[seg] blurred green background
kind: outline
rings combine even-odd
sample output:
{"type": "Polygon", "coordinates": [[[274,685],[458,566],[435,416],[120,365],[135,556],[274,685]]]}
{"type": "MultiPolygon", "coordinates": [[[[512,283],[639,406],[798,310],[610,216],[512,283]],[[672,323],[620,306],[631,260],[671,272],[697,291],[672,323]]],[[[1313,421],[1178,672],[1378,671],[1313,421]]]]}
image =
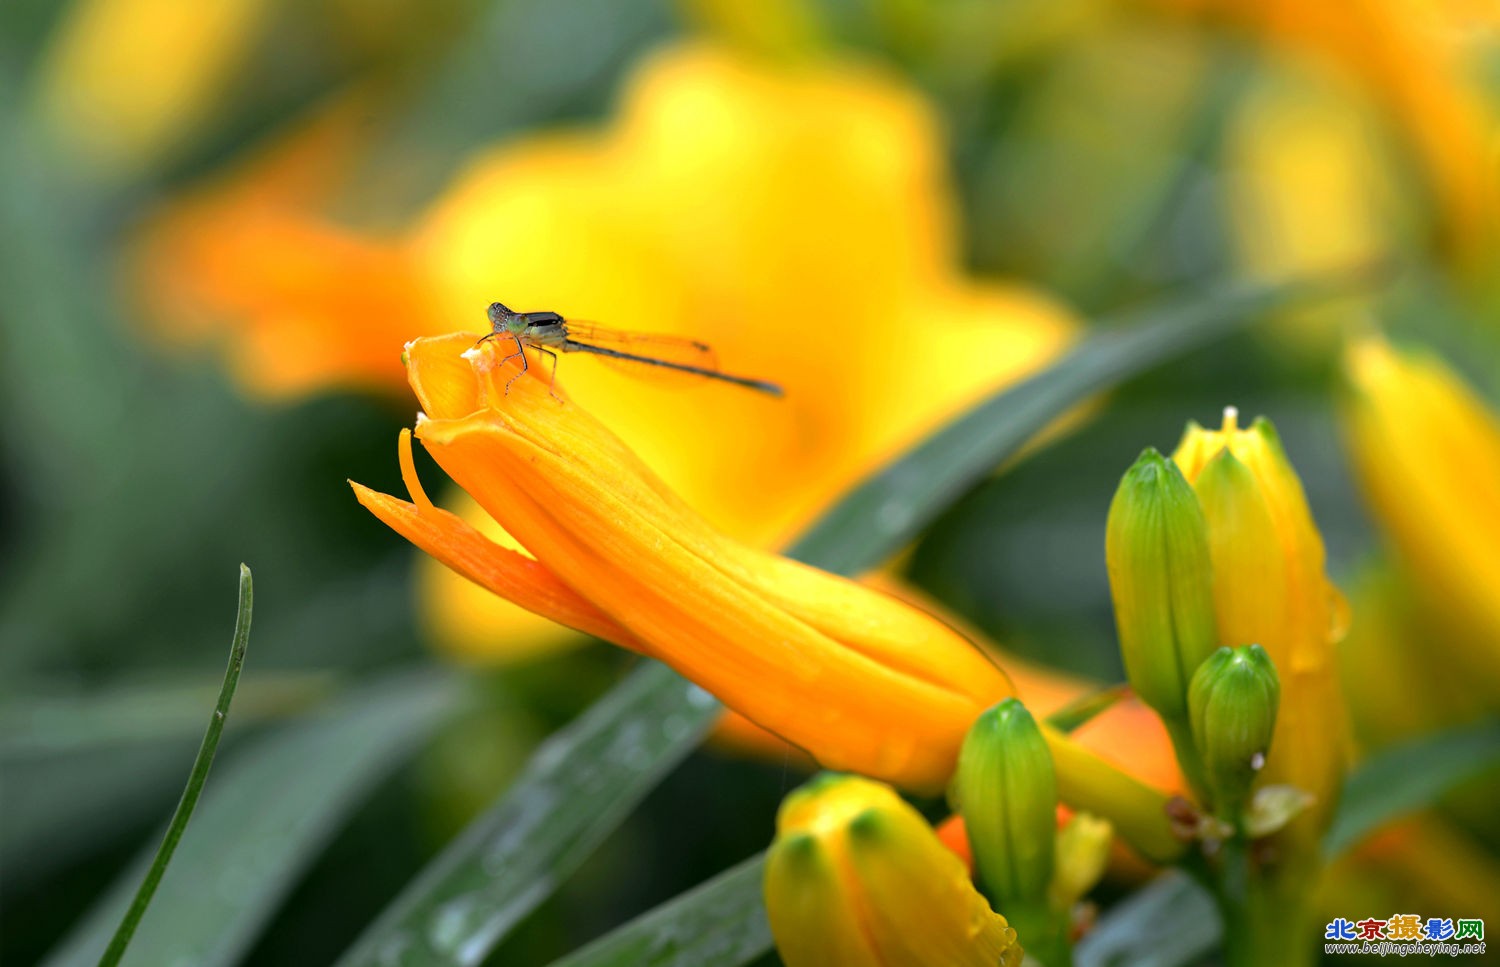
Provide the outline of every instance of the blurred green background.
{"type": "MultiPolygon", "coordinates": [[[[445,841],[502,789],[535,744],[616,682],[631,658],[601,643],[487,669],[445,661],[420,616],[414,552],[352,501],[345,479],[401,493],[392,443],[416,405],[401,392],[328,386],[273,399],[244,391],[221,358],[154,335],[128,262],[142,224],[344,91],[360,91],[359,149],[328,205],[344,223],[374,232],[405,224],[482,148],[565,122],[602,123],[641,57],[686,36],[710,39],[772,65],[848,57],[880,65],[932,104],[958,206],[964,271],[1026,284],[1066,304],[1086,325],[1215,279],[1328,267],[1351,250],[1306,253],[1305,264],[1260,265],[1236,188],[1247,177],[1246,112],[1278,90],[1301,104],[1302,64],[1350,77],[1377,135],[1360,154],[1387,187],[1370,202],[1370,253],[1397,255],[1380,294],[1327,320],[1313,313],[1273,320],[1133,382],[1060,438],[964,497],[935,524],[902,565],[915,583],[1021,655],[1105,681],[1121,678],[1103,559],[1103,521],[1118,477],[1143,446],[1172,447],[1188,418],[1210,423],[1227,402],[1276,420],[1329,547],[1331,574],[1346,586],[1379,545],[1352,484],[1333,415],[1339,326],[1358,315],[1434,346],[1492,398],[1500,370],[1495,321],[1500,272],[1496,249],[1461,236],[1494,228],[1493,212],[1458,212],[1410,129],[1410,97],[1340,47],[1288,38],[1232,4],[850,0],[760,5],[656,0],[323,0],[308,4],[245,0],[219,33],[168,3],[14,0],[0,10],[0,648],[0,960],[37,963],[156,833],[177,796],[222,670],[238,562],[252,565],[258,592],[250,658],[215,776],[371,683],[433,690],[408,713],[420,724],[364,753],[362,789],[310,836],[307,858],[244,963],[328,963],[445,841]],[[213,66],[181,80],[197,100],[131,135],[129,101],[160,86],[129,73],[113,77],[119,100],[82,128],[65,113],[69,38],[92,7],[166,39],[161,63],[183,64],[198,43],[213,66]]],[[[780,796],[800,779],[798,767],[707,750],[696,752],[490,961],[542,964],[764,847],[780,796]]],[[[1500,104],[1500,49],[1492,10],[1455,4],[1445,44],[1463,49],[1480,103],[1500,104]]],[[[1299,129],[1271,129],[1269,153],[1296,152],[1299,129]]]]}

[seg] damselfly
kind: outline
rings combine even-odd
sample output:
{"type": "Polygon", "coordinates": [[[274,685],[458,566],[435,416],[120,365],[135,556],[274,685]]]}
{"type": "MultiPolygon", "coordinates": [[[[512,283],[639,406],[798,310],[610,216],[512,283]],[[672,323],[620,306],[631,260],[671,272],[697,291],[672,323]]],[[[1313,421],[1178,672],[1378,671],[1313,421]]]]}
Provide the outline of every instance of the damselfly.
{"type": "MultiPolygon", "coordinates": [[[[524,349],[528,347],[552,358],[552,379],[555,384],[558,353],[583,352],[619,362],[713,379],[780,397],[784,392],[778,384],[719,372],[712,349],[702,342],[670,336],[614,331],[588,323],[570,322],[554,311],[516,312],[496,301],[487,309],[492,331],[478,341],[482,342],[497,337],[509,337],[516,349],[501,362],[520,357],[522,374],[530,367],[524,349]]],[[[506,390],[519,377],[519,373],[507,383],[506,390]]]]}

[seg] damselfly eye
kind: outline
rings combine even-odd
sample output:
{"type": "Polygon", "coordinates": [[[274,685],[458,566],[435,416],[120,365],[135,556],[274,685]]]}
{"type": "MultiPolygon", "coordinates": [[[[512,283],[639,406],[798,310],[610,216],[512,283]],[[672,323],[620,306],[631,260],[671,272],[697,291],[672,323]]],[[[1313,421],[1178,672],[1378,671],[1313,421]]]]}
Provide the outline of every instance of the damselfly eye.
{"type": "Polygon", "coordinates": [[[512,315],[511,311],[503,303],[495,302],[490,304],[487,314],[493,329],[503,326],[508,316],[512,315]]]}

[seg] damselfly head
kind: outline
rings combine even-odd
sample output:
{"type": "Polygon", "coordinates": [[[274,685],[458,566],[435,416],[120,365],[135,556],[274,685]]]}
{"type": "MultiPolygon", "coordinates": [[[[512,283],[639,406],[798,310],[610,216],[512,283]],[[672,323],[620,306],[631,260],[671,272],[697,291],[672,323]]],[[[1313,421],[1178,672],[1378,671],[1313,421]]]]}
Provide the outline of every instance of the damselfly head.
{"type": "Polygon", "coordinates": [[[488,308],[487,314],[493,333],[517,332],[525,328],[526,322],[524,315],[516,313],[502,303],[494,301],[488,308]]]}

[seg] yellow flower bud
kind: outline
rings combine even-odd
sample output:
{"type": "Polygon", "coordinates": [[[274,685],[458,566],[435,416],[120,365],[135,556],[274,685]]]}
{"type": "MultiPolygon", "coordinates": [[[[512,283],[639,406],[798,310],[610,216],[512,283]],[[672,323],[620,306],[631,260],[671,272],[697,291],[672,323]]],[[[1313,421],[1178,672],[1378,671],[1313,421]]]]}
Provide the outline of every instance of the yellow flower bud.
{"type": "Polygon", "coordinates": [[[1198,494],[1207,523],[1219,641],[1230,646],[1259,643],[1273,662],[1280,678],[1281,698],[1271,756],[1260,781],[1292,785],[1315,796],[1315,804],[1288,827],[1288,835],[1301,841],[1298,848],[1313,852],[1335,804],[1346,762],[1346,715],[1337,673],[1335,648],[1347,625],[1347,607],[1325,574],[1323,545],[1296,474],[1287,459],[1273,426],[1262,417],[1247,430],[1238,427],[1236,410],[1227,409],[1222,430],[1210,431],[1191,423],[1173,458],[1198,494]]]}
{"type": "Polygon", "coordinates": [[[1149,448],[1124,475],[1110,507],[1106,538],[1106,558],[1121,648],[1129,681],[1139,696],[1171,724],[1187,722],[1187,686],[1194,670],[1216,647],[1212,572],[1203,514],[1195,495],[1177,467],[1149,448]]]}
{"type": "Polygon", "coordinates": [[[789,967],[1018,967],[1023,957],[1014,932],[973,887],[962,862],[945,848],[925,820],[888,786],[858,777],[830,775],[817,778],[787,797],[778,816],[777,836],[768,854],[765,883],[767,912],[781,959],[789,967]]]}

